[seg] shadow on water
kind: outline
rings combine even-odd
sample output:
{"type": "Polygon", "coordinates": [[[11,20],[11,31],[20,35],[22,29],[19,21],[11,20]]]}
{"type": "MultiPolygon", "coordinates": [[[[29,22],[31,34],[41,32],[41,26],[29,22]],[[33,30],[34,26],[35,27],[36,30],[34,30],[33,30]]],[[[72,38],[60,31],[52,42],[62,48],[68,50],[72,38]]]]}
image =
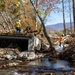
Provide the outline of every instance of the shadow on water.
{"type": "MultiPolygon", "coordinates": [[[[28,71],[29,74],[25,73],[27,74],[23,73],[22,75],[37,75],[34,73],[44,73],[57,72],[67,72],[65,71],[70,72],[72,70],[73,70],[75,69],[70,67],[68,62],[63,60],[50,61],[49,62],[47,58],[41,58],[43,59],[39,59],[31,62],[26,65],[31,67],[28,68],[32,68],[30,70],[33,71],[29,73],[28,71]],[[33,69],[34,70],[32,70],[32,69],[33,69]]],[[[17,72],[14,72],[14,75],[21,75],[17,72]]]]}
{"type": "MultiPolygon", "coordinates": [[[[18,68],[12,71],[6,71],[8,70],[0,71],[0,75],[42,75],[39,73],[44,73],[57,72],[62,72],[60,71],[64,72],[65,71],[70,72],[70,71],[75,69],[73,68],[71,68],[69,63],[68,62],[63,60],[49,61],[48,58],[43,58],[33,61],[30,62],[26,64],[23,64],[21,68],[19,70],[18,68]]],[[[57,74],[56,73],[56,75],[57,75],[57,74]]]]}
{"type": "Polygon", "coordinates": [[[61,69],[68,70],[73,68],[70,67],[70,63],[66,61],[62,60],[49,61],[48,58],[41,58],[43,59],[39,59],[31,62],[27,64],[28,66],[33,65],[41,66],[45,66],[49,67],[53,69],[61,69]]]}

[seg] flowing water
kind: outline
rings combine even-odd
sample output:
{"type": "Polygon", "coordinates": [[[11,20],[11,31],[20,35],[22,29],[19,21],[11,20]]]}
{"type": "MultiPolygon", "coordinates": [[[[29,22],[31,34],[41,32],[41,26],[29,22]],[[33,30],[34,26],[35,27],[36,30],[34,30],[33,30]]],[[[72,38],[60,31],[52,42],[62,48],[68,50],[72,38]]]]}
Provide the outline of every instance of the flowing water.
{"type": "MultiPolygon", "coordinates": [[[[0,70],[0,75],[43,75],[41,74],[45,72],[46,73],[55,72],[59,71],[57,72],[62,71],[66,71],[70,72],[70,71],[75,69],[73,68],[71,68],[69,63],[67,61],[61,60],[50,61],[46,58],[42,58],[34,61],[32,61],[28,63],[22,64],[22,66],[19,70],[19,68],[16,69],[16,68],[12,70],[8,69],[10,68],[4,70],[0,70]],[[26,71],[24,71],[28,68],[30,70],[26,71]],[[22,68],[23,68],[23,69],[22,70],[22,68]]],[[[56,75],[58,75],[57,73],[56,75]]],[[[70,73],[69,75],[71,75],[70,73]]],[[[62,75],[63,75],[63,74],[62,73],[62,75]]]]}
{"type": "MultiPolygon", "coordinates": [[[[6,69],[1,70],[3,69],[0,70],[0,75],[43,75],[43,73],[50,73],[52,72],[56,74],[51,74],[52,75],[66,75],[62,73],[60,72],[64,72],[66,71],[69,73],[67,75],[71,75],[71,72],[70,74],[71,70],[75,70],[75,68],[74,67],[70,67],[70,66],[69,62],[63,60],[59,60],[49,61],[48,58],[40,58],[42,59],[38,59],[34,61],[31,61],[27,63],[26,62],[21,65],[22,66],[17,68],[11,69],[8,68],[6,69]],[[59,73],[58,74],[58,72],[59,72],[59,73]]],[[[56,46],[56,48],[57,50],[62,51],[62,48],[58,46],[56,46]]],[[[74,73],[73,75],[75,75],[74,73]]],[[[49,74],[49,75],[50,75],[50,74],[49,74]]]]}

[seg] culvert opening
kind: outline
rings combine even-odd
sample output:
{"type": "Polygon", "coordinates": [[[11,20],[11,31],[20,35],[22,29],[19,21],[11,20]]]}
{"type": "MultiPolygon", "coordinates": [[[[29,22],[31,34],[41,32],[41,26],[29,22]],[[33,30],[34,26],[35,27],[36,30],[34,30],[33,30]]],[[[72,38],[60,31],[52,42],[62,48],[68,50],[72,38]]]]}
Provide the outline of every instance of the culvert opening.
{"type": "Polygon", "coordinates": [[[17,46],[18,46],[20,51],[27,51],[28,49],[28,40],[18,40],[20,41],[16,41],[17,46]]]}
{"type": "Polygon", "coordinates": [[[19,48],[20,51],[27,51],[28,49],[28,39],[21,40],[17,40],[7,39],[0,39],[0,48],[19,48]]]}
{"type": "Polygon", "coordinates": [[[21,36],[17,35],[0,35],[0,48],[19,48],[20,51],[27,51],[31,49],[32,51],[33,47],[32,48],[33,44],[34,41],[32,36],[27,36],[19,35],[21,36]]]}

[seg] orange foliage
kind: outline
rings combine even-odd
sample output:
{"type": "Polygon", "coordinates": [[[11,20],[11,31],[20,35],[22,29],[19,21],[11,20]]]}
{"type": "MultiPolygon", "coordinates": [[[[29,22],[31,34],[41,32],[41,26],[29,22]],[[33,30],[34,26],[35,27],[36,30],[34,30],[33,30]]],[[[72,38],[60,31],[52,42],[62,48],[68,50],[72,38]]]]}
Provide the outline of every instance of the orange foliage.
{"type": "MultiPolygon", "coordinates": [[[[20,16],[16,17],[16,19],[14,19],[14,22],[17,22],[15,21],[20,19],[21,20],[22,28],[25,29],[27,27],[25,26],[31,25],[35,31],[36,27],[36,15],[33,8],[32,3],[31,5],[30,0],[26,0],[22,2],[21,0],[5,0],[6,4],[6,10],[9,10],[7,11],[11,13],[10,14],[11,14],[13,18],[18,15],[20,16]],[[12,13],[11,12],[13,12],[14,8],[15,8],[14,4],[18,5],[16,4],[19,3],[20,3],[20,8],[18,12],[16,10],[16,13],[12,13]],[[21,15],[19,15],[20,13],[21,15]],[[24,14],[22,14],[22,13],[23,13],[24,14]]],[[[17,7],[17,6],[16,5],[16,7],[17,7]]],[[[15,26],[15,25],[14,24],[14,26],[15,26]]]]}

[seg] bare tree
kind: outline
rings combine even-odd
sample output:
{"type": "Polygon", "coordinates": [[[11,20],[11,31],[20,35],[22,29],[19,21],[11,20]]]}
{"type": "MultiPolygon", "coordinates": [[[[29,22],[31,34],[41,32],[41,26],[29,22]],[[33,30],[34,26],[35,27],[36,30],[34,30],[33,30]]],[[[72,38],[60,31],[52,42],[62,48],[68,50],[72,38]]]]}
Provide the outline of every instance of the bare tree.
{"type": "Polygon", "coordinates": [[[66,28],[65,21],[65,17],[64,6],[64,0],[62,0],[62,4],[63,14],[63,20],[64,30],[64,34],[66,37],[66,28]]]}
{"type": "MultiPolygon", "coordinates": [[[[45,26],[44,21],[38,13],[38,18],[40,19],[41,23],[42,27],[43,25],[43,30],[45,37],[46,37],[48,42],[49,42],[51,50],[55,49],[54,48],[52,44],[51,40],[46,31],[46,30],[45,26]]],[[[32,0],[30,0],[31,3],[34,8],[35,12],[37,12],[36,7],[34,5],[32,0]]]]}
{"type": "Polygon", "coordinates": [[[73,14],[74,26],[74,33],[75,31],[75,3],[74,5],[75,0],[72,0],[73,6],[73,14]]]}
{"type": "Polygon", "coordinates": [[[68,0],[69,4],[69,10],[70,22],[70,28],[72,34],[72,25],[71,14],[71,0],[68,0]]]}

